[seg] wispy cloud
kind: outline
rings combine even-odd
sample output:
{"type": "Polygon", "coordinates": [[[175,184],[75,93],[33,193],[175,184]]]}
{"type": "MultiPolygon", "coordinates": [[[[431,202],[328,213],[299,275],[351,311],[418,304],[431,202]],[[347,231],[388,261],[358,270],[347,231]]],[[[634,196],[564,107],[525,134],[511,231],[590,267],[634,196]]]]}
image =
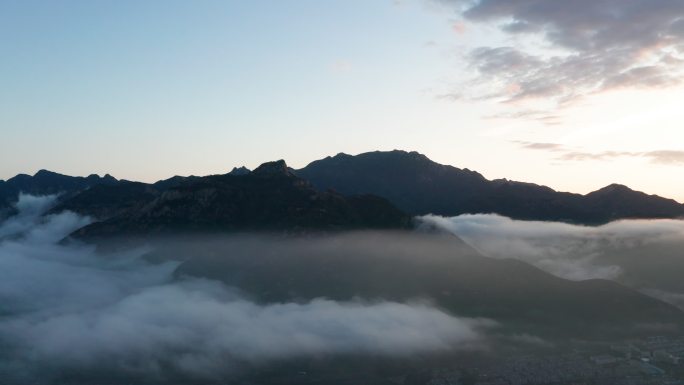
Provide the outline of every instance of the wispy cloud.
{"type": "Polygon", "coordinates": [[[653,163],[669,165],[679,165],[684,164],[684,151],[678,150],[629,151],[606,151],[592,152],[579,150],[557,143],[534,142],[522,141],[513,141],[522,148],[532,150],[545,151],[552,152],[556,155],[555,159],[563,161],[607,161],[619,158],[641,158],[646,159],[653,163]]]}
{"type": "Polygon", "coordinates": [[[561,117],[557,114],[551,113],[550,111],[540,110],[519,110],[512,112],[505,112],[491,115],[486,118],[493,119],[519,119],[532,120],[540,122],[546,125],[559,125],[562,121],[561,117]]]}
{"type": "Polygon", "coordinates": [[[556,159],[563,160],[576,161],[599,160],[611,160],[616,158],[625,157],[643,157],[646,153],[635,152],[619,151],[586,152],[580,151],[568,151],[561,156],[556,159]]]}
{"type": "Polygon", "coordinates": [[[514,142],[520,144],[521,147],[529,149],[538,150],[556,151],[560,151],[564,150],[564,146],[560,144],[554,143],[538,142],[534,142],[516,141],[514,142]]]}
{"type": "Polygon", "coordinates": [[[652,151],[647,153],[647,156],[650,157],[653,162],[665,164],[680,164],[684,163],[684,151],[668,150],[660,150],[658,151],[652,151]]]}

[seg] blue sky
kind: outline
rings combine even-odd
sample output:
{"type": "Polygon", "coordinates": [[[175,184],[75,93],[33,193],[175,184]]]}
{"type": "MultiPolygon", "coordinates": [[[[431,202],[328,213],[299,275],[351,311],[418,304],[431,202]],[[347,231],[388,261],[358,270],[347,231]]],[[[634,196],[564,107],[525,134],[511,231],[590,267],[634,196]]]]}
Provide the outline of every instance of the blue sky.
{"type": "MultiPolygon", "coordinates": [[[[265,161],[284,158],[295,168],[327,155],[399,148],[422,152],[437,161],[478,170],[490,178],[504,177],[547,184],[562,190],[585,192],[615,181],[684,201],[684,191],[670,182],[684,161],[678,124],[680,87],[660,87],[662,77],[652,77],[659,87],[636,87],[631,72],[611,81],[623,88],[595,90],[594,78],[572,83],[572,95],[582,92],[586,97],[568,107],[554,101],[569,98],[567,89],[541,95],[541,101],[502,100],[490,96],[550,89],[547,82],[528,70],[546,64],[540,59],[531,60],[530,51],[545,59],[556,50],[574,50],[583,55],[585,48],[538,33],[521,37],[508,33],[500,21],[521,20],[530,25],[539,19],[514,8],[503,14],[494,6],[463,12],[473,5],[459,0],[203,1],[0,1],[0,179],[45,168],[69,174],[109,173],[122,178],[150,181],[174,175],[221,173],[243,164],[251,168],[265,161]],[[517,50],[484,51],[481,47],[513,47],[517,50]],[[514,76],[525,80],[506,84],[514,76]]],[[[566,19],[550,19],[570,37],[575,32],[566,19]]],[[[595,42],[618,46],[613,36],[595,42]]],[[[613,0],[602,0],[606,7],[622,4],[613,0]]],[[[570,76],[588,72],[583,66],[570,76]]],[[[638,41],[640,49],[654,43],[638,41]]]]}

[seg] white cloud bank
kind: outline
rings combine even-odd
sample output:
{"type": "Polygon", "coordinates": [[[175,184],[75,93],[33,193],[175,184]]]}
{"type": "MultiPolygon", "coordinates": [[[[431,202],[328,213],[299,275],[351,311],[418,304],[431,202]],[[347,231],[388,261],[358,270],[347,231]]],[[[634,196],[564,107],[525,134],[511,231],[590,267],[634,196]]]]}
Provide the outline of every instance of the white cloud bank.
{"type": "Polygon", "coordinates": [[[684,240],[684,220],[623,220],[596,227],[581,226],[555,222],[527,221],[520,221],[492,214],[478,214],[476,215],[463,215],[449,218],[431,215],[420,217],[419,221],[425,225],[434,226],[457,235],[470,245],[485,255],[494,258],[510,258],[522,260],[557,276],[574,280],[579,280],[595,278],[618,279],[623,271],[620,265],[602,263],[601,257],[618,250],[668,241],[684,240]]]}
{"type": "Polygon", "coordinates": [[[126,376],[163,381],[170,372],[195,379],[220,378],[233,372],[238,365],[256,365],[273,360],[311,355],[355,353],[394,356],[455,349],[476,345],[481,337],[481,328],[490,326],[492,322],[455,317],[425,304],[370,301],[337,302],[323,299],[300,303],[257,304],[218,282],[199,279],[173,280],[172,273],[178,263],[151,264],[140,258],[144,250],[101,256],[91,247],[83,245],[61,245],[56,242],[89,220],[70,213],[41,217],[55,198],[22,196],[18,204],[19,214],[0,225],[0,371],[7,380],[15,383],[59,381],[60,376],[126,376]]]}

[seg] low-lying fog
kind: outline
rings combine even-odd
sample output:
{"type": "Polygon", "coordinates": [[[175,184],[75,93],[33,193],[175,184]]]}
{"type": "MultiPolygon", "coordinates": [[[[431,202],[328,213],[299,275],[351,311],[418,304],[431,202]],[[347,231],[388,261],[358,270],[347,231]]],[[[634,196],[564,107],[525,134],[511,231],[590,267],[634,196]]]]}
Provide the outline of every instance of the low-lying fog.
{"type": "Polygon", "coordinates": [[[22,195],[17,206],[19,214],[0,224],[0,379],[13,383],[48,382],[90,374],[97,378],[110,378],[109,374],[126,377],[163,380],[169,374],[201,379],[225,376],[241,365],[255,366],[275,360],[325,354],[362,354],[386,356],[407,356],[423,352],[446,351],[477,346],[482,330],[492,325],[490,321],[456,317],[423,302],[399,303],[370,298],[338,302],[321,298],[302,302],[262,304],[219,282],[198,278],[175,279],[173,273],[180,262],[150,263],[141,257],[149,250],[139,249],[107,254],[98,253],[90,246],[58,243],[71,232],[90,221],[69,212],[42,217],[55,198],[22,195]]]}
{"type": "Polygon", "coordinates": [[[530,221],[520,221],[492,214],[478,214],[453,217],[424,216],[417,219],[421,226],[434,227],[453,233],[484,255],[495,258],[511,258],[521,260],[562,278],[577,280],[599,278],[617,281],[684,308],[684,228],[684,220],[622,220],[595,227],[552,222],[530,221]]]}
{"type": "MultiPolygon", "coordinates": [[[[67,235],[91,221],[71,212],[42,216],[55,202],[55,197],[21,196],[17,205],[18,214],[0,223],[0,379],[9,383],[57,383],[77,379],[86,382],[107,378],[138,379],[155,382],[181,378],[200,380],[223,379],[242,370],[291,359],[351,354],[372,357],[401,357],[487,348],[507,321],[520,326],[537,313],[536,306],[547,311],[539,321],[564,319],[573,325],[588,291],[562,282],[517,262],[508,264],[477,256],[473,250],[450,235],[446,241],[407,233],[378,234],[362,233],[338,237],[285,240],[252,235],[214,241],[197,238],[176,247],[171,240],[123,251],[99,251],[87,244],[59,242],[67,235]],[[200,261],[180,270],[178,257],[200,261]],[[240,269],[247,265],[255,272],[251,278],[240,269]],[[452,258],[461,258],[461,264],[444,264],[452,258]],[[205,269],[207,274],[191,274],[194,269],[205,269]],[[314,268],[301,268],[319,260],[314,268]],[[539,289],[537,281],[549,286],[539,289]],[[230,282],[240,283],[242,291],[230,282]],[[353,295],[357,289],[366,295],[353,295]]],[[[557,223],[516,221],[495,215],[465,215],[452,218],[426,216],[418,218],[419,228],[439,228],[457,235],[480,253],[496,259],[519,259],[559,277],[575,280],[602,278],[615,280],[672,303],[684,305],[683,272],[684,222],[675,220],[621,221],[594,228],[557,223]]],[[[547,344],[533,334],[514,334],[504,337],[517,344],[547,344]]],[[[629,297],[629,301],[644,304],[639,298],[629,297]]],[[[594,300],[601,307],[602,297],[594,300]]]]}

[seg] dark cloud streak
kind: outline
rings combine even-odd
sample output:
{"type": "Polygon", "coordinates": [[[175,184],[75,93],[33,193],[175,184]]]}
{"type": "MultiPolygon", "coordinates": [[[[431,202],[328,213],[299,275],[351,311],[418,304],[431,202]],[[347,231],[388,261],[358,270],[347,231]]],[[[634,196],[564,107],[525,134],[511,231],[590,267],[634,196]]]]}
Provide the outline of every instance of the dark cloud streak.
{"type": "Polygon", "coordinates": [[[660,88],[682,84],[684,49],[684,2],[676,0],[586,0],[568,1],[546,0],[435,0],[455,7],[462,17],[474,23],[497,24],[503,33],[512,37],[527,35],[540,38],[548,45],[548,52],[534,51],[516,46],[489,46],[476,48],[466,58],[479,75],[479,80],[488,85],[489,92],[479,97],[494,98],[510,102],[531,99],[552,99],[560,106],[587,95],[622,88],[660,88]]]}

